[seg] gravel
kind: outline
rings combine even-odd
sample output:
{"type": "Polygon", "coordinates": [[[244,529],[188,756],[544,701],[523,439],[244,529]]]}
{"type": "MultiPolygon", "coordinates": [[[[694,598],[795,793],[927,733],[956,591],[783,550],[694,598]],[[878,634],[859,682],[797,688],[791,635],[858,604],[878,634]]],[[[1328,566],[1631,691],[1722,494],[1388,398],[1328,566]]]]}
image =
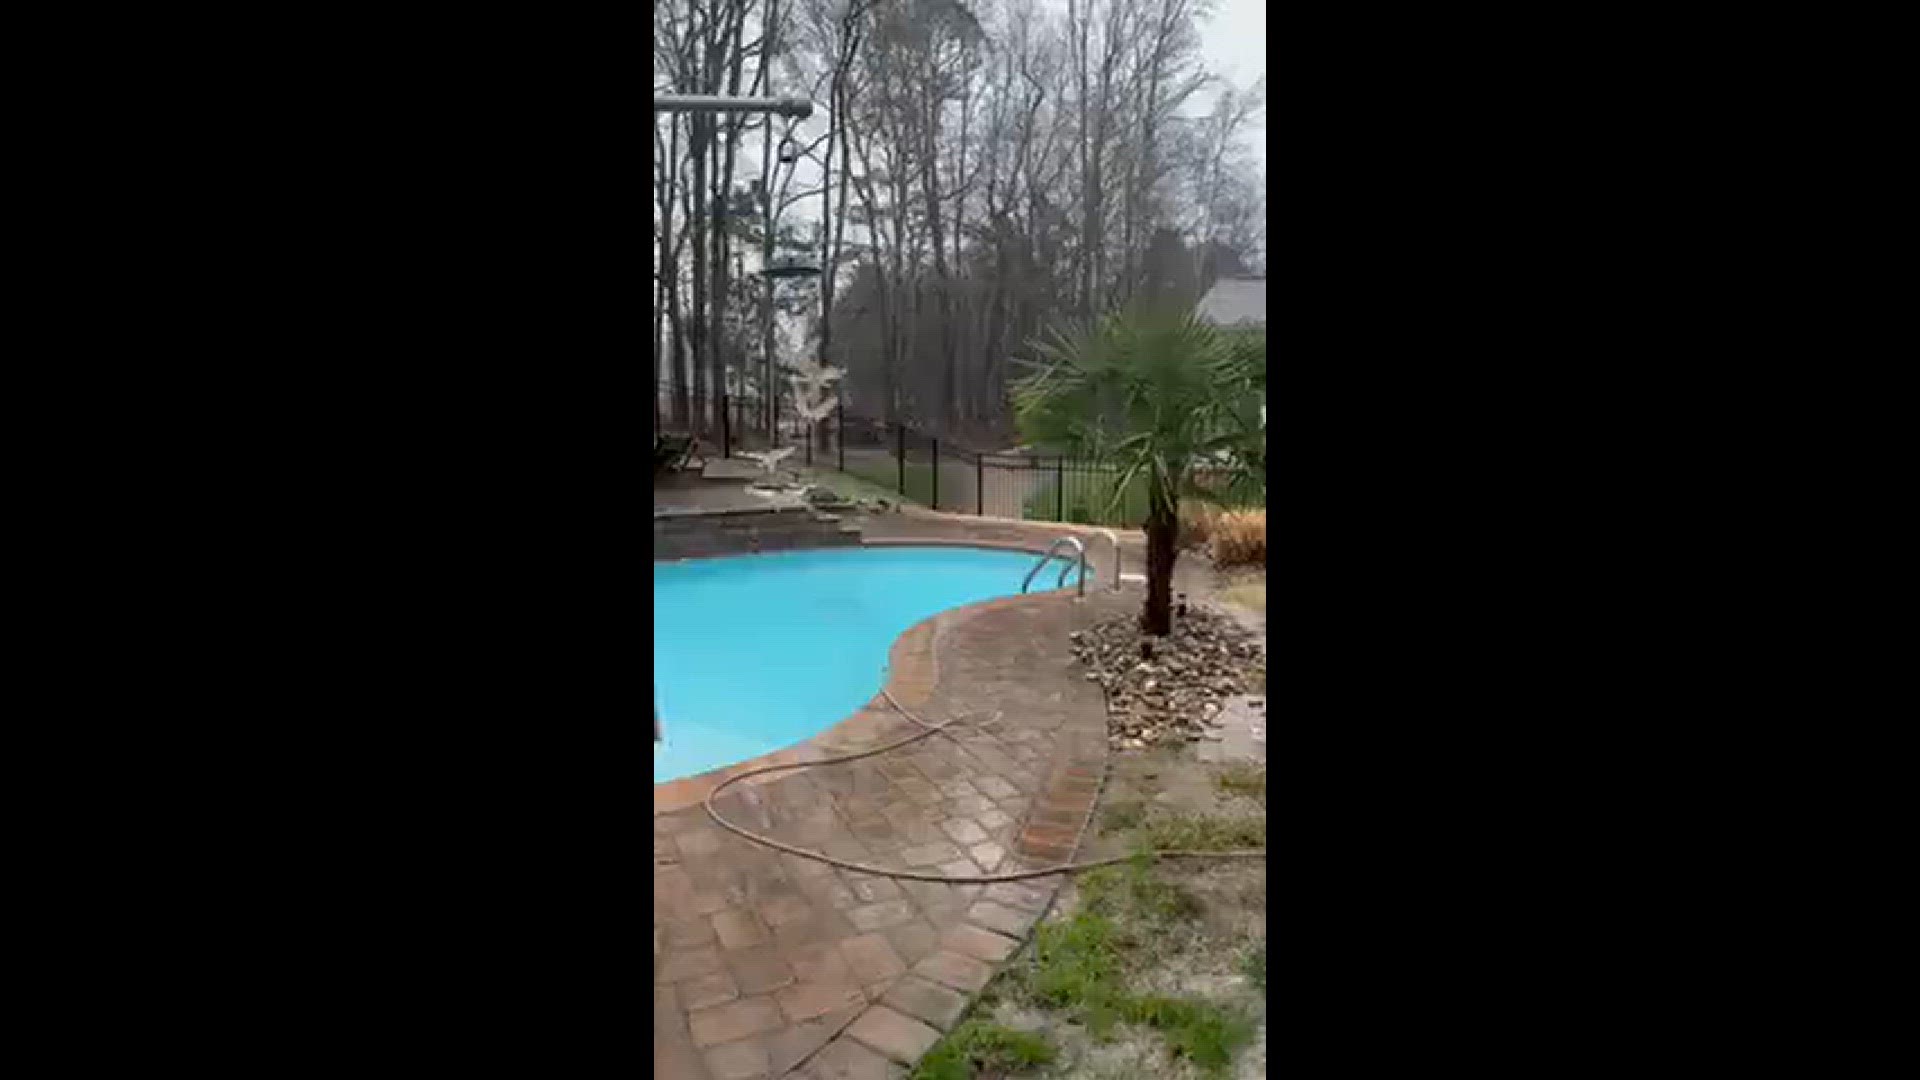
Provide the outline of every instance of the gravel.
{"type": "Polygon", "coordinates": [[[1109,744],[1117,751],[1203,739],[1228,698],[1244,693],[1265,694],[1265,659],[1261,640],[1228,616],[1210,609],[1177,602],[1171,635],[1156,639],[1139,630],[1135,613],[1109,620],[1070,635],[1076,657],[1087,666],[1086,679],[1100,684],[1107,694],[1109,744]]]}

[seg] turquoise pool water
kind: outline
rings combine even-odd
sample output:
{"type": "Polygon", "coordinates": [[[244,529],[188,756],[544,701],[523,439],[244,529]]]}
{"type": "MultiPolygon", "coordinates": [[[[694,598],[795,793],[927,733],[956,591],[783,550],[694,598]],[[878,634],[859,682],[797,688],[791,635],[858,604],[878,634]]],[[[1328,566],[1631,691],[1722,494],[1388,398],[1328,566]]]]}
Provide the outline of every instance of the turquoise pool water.
{"type": "MultiPolygon", "coordinates": [[[[653,564],[655,692],[665,739],[653,745],[655,783],[697,774],[791,746],[848,717],[878,693],[885,680],[889,649],[902,632],[939,611],[1018,592],[1037,555],[974,548],[916,547],[812,550],[653,564]]],[[[1034,579],[1035,590],[1052,588],[1059,573],[1057,562],[1034,579]]]]}

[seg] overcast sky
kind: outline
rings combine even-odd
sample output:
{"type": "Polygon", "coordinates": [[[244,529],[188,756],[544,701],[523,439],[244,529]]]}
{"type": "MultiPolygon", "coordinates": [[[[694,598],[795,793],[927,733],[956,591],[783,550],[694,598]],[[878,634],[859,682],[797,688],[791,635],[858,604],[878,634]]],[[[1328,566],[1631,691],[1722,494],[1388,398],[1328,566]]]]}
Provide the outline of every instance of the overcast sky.
{"type": "MultiPolygon", "coordinates": [[[[1203,53],[1208,68],[1228,79],[1238,87],[1244,87],[1266,73],[1266,0],[1217,0],[1216,12],[1201,28],[1203,53]]],[[[1246,140],[1258,161],[1265,162],[1265,117],[1261,116],[1257,126],[1251,128],[1246,140]]]]}

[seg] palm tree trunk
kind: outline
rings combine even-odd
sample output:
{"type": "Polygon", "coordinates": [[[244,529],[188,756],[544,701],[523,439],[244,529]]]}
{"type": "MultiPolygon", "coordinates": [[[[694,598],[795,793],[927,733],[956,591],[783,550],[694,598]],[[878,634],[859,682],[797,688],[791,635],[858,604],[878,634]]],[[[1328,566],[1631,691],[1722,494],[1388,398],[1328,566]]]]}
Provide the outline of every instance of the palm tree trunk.
{"type": "Polygon", "coordinates": [[[1140,624],[1145,633],[1155,636],[1164,636],[1171,633],[1172,581],[1176,561],[1179,527],[1177,504],[1155,489],[1150,495],[1150,511],[1145,527],[1147,538],[1147,597],[1140,624]]]}

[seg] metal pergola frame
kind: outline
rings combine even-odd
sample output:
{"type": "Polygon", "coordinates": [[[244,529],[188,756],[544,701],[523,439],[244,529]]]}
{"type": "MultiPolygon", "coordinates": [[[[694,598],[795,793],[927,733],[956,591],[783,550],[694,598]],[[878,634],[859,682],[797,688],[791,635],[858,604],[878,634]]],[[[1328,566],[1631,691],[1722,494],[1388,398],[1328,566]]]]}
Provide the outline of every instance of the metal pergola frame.
{"type": "Polygon", "coordinates": [[[653,100],[654,112],[762,112],[802,119],[812,116],[812,101],[802,98],[733,97],[705,95],[656,95],[653,100]]]}

